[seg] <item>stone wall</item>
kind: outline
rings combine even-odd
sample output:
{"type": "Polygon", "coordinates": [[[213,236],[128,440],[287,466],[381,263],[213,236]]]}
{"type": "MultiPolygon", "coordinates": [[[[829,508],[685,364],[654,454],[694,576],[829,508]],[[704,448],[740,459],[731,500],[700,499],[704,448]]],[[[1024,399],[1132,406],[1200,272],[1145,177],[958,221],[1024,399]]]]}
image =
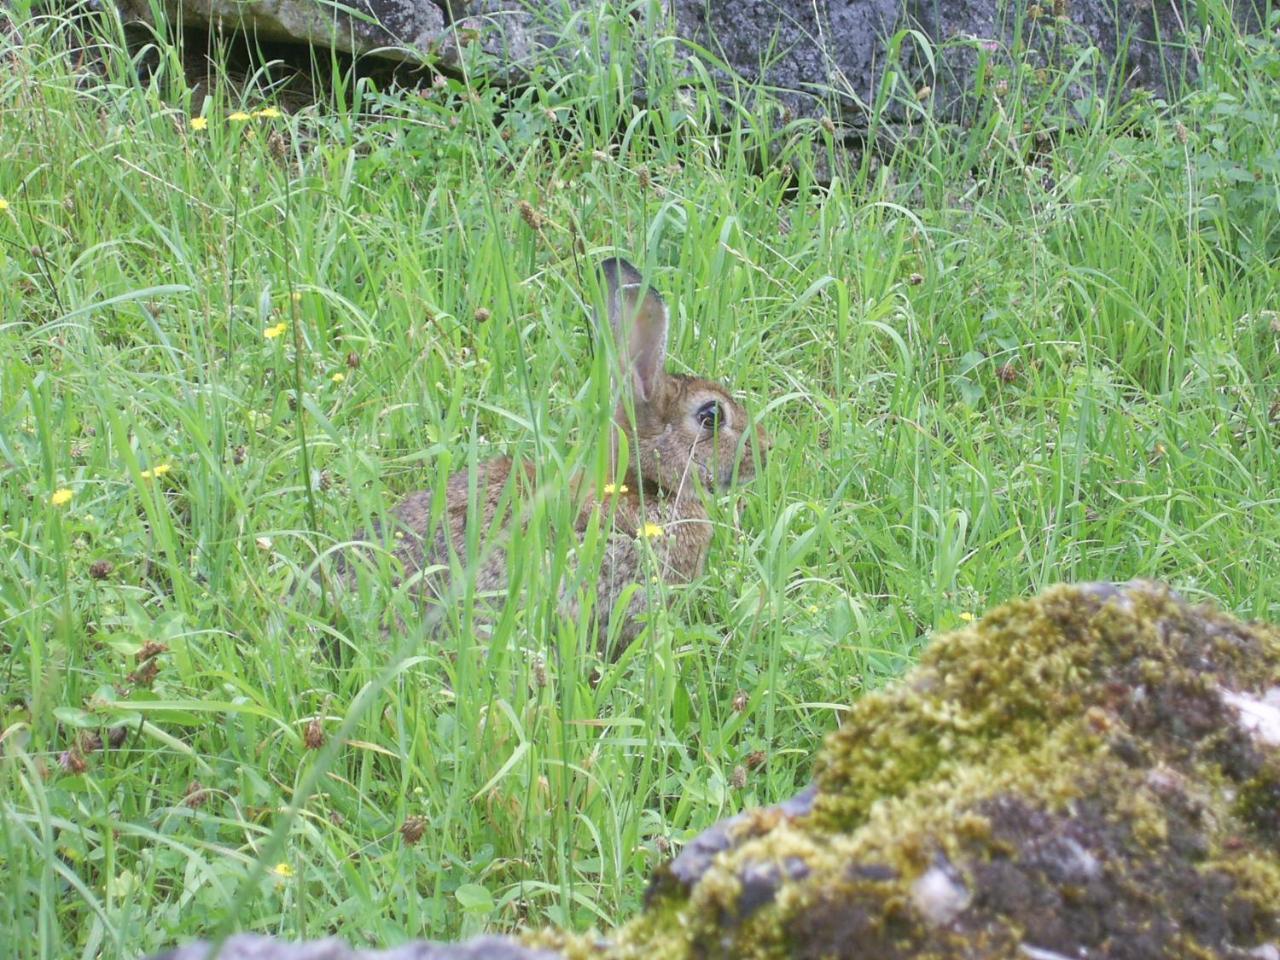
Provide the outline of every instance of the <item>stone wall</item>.
{"type": "MultiPolygon", "coordinates": [[[[537,64],[594,70],[596,53],[581,18],[612,9],[634,34],[640,49],[658,49],[660,39],[674,34],[689,43],[660,46],[688,59],[703,47],[730,70],[712,70],[728,93],[732,76],[765,84],[793,116],[833,117],[855,131],[866,126],[869,106],[888,93],[890,118],[902,120],[922,106],[949,120],[965,121],[969,107],[991,84],[1003,82],[1029,93],[1044,85],[1045,71],[1071,75],[1065,98],[1072,103],[1110,92],[1116,77],[1123,93],[1142,88],[1162,97],[1183,80],[1195,80],[1201,11],[1195,0],[1062,0],[994,3],[984,0],[664,0],[612,5],[581,0],[351,0],[340,7],[327,0],[162,0],[171,19],[197,26],[238,27],[263,39],[306,42],[366,56],[396,60],[422,60],[446,70],[459,70],[467,48],[485,51],[470,67],[498,84],[516,82],[537,64]]],[[[1230,0],[1238,25],[1256,29],[1263,0],[1230,0]]],[[[150,20],[150,0],[116,0],[127,20],[150,20]]]]}

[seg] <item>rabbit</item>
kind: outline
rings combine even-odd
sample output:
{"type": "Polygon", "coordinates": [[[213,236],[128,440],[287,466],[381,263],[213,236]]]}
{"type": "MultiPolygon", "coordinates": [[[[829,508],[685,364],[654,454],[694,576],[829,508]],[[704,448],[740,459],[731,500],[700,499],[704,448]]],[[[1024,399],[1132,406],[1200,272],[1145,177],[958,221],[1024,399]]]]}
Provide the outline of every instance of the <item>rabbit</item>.
{"type": "MultiPolygon", "coordinates": [[[[651,597],[645,581],[654,573],[668,584],[688,583],[702,575],[713,530],[697,487],[721,493],[735,481],[750,481],[772,442],[721,384],[665,371],[670,313],[634,266],[622,258],[609,258],[600,265],[608,313],[622,371],[619,398],[611,430],[611,464],[618,464],[619,437],[625,437],[630,461],[624,476],[596,491],[576,481],[581,506],[575,533],[581,533],[596,510],[608,527],[594,608],[601,645],[609,635],[616,602],[631,584],[639,585],[621,614],[615,657],[639,636],[651,597]],[[650,549],[657,569],[647,566],[650,549]]],[[[444,493],[443,514],[432,531],[433,490],[410,493],[391,511],[396,535],[393,551],[407,578],[419,576],[428,595],[440,600],[460,588],[449,576],[451,551],[466,563],[468,521],[482,523],[480,542],[495,528],[509,529],[517,503],[534,491],[534,465],[504,457],[478,464],[474,473],[476,510],[470,508],[472,478],[466,468],[450,477],[444,493]],[[509,483],[517,488],[504,496],[509,483]]],[[[504,596],[508,587],[505,548],[484,550],[475,571],[475,591],[504,596]]],[[[570,617],[579,617],[578,602],[565,593],[560,598],[561,609],[570,617]]]]}

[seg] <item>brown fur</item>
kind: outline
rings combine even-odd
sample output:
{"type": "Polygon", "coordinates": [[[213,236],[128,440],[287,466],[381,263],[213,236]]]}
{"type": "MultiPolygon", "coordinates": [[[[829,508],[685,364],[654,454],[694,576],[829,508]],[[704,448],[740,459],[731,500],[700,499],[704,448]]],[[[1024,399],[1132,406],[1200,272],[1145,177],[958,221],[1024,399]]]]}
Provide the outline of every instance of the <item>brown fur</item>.
{"type": "MultiPolygon", "coordinates": [[[[574,533],[582,535],[596,512],[609,526],[594,611],[603,644],[615,603],[631,584],[639,584],[623,614],[618,652],[638,636],[651,594],[645,582],[650,574],[669,584],[687,583],[702,575],[712,531],[698,487],[714,491],[751,478],[770,445],[762,428],[751,430],[747,412],[718,383],[664,372],[667,314],[660,297],[644,288],[640,275],[625,261],[611,260],[602,265],[610,302],[610,318],[623,371],[623,397],[614,416],[613,461],[616,465],[622,437],[629,453],[629,465],[620,487],[612,492],[574,490],[583,499],[574,533]],[[722,417],[714,432],[700,423],[697,411],[711,400],[721,405],[722,417]],[[661,536],[644,536],[647,523],[662,527],[661,536]],[[656,566],[647,566],[650,551],[656,566]]],[[[458,588],[449,574],[451,552],[465,568],[475,569],[475,591],[506,595],[506,551],[487,534],[510,528],[513,508],[534,492],[534,468],[526,463],[517,468],[509,457],[478,464],[475,480],[477,513],[469,511],[470,475],[463,469],[448,480],[442,517],[430,539],[432,491],[411,493],[393,512],[398,537],[394,550],[407,579],[421,574],[423,598],[441,601],[458,588]],[[468,519],[481,521],[480,558],[467,556],[468,519]]],[[[575,599],[562,594],[561,606],[570,617],[579,613],[575,599]]]]}

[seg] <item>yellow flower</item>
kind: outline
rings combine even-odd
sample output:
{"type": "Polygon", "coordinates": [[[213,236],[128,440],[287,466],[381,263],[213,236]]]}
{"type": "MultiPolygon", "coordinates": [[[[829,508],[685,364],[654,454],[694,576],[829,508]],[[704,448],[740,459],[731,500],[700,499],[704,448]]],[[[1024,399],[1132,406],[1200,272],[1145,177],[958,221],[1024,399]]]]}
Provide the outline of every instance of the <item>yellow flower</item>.
{"type": "Polygon", "coordinates": [[[345,375],[340,372],[336,372],[330,378],[333,383],[338,384],[342,383],[345,379],[345,375]]]}
{"type": "Polygon", "coordinates": [[[294,291],[291,295],[292,302],[296,303],[300,303],[302,300],[302,293],[299,291],[294,291]]]}
{"type": "Polygon", "coordinates": [[[661,537],[666,533],[661,525],[651,522],[645,522],[640,531],[640,535],[649,539],[661,537]]]}
{"type": "Polygon", "coordinates": [[[628,485],[624,484],[607,483],[602,488],[602,492],[606,495],[612,495],[620,493],[625,493],[629,491],[628,485]]]}
{"type": "Polygon", "coordinates": [[[67,488],[59,488],[51,495],[50,500],[52,505],[60,507],[69,503],[73,496],[73,491],[67,488]]]}
{"type": "Polygon", "coordinates": [[[267,107],[256,111],[252,114],[255,118],[266,119],[273,119],[278,118],[282,115],[280,111],[273,107],[267,107]]]}
{"type": "Polygon", "coordinates": [[[8,201],[2,197],[0,197],[0,213],[7,211],[9,207],[8,201]]]}
{"type": "Polygon", "coordinates": [[[237,111],[232,113],[228,116],[228,120],[235,122],[245,122],[251,119],[249,114],[242,111],[237,111]]]}
{"type": "Polygon", "coordinates": [[[272,867],[271,871],[275,876],[283,879],[287,879],[294,876],[294,870],[287,862],[281,862],[272,867]]]}
{"type": "Polygon", "coordinates": [[[170,464],[166,463],[161,463],[154,467],[141,471],[140,476],[144,479],[151,479],[161,477],[169,473],[172,469],[170,464]]]}
{"type": "Polygon", "coordinates": [[[190,121],[190,126],[193,131],[202,131],[206,129],[208,125],[208,118],[200,116],[198,117],[193,117],[190,121]]]}
{"type": "Polygon", "coordinates": [[[965,622],[970,622],[975,619],[974,614],[967,611],[959,613],[959,619],[965,622]]]}
{"type": "Polygon", "coordinates": [[[284,334],[287,329],[287,323],[281,322],[273,326],[266,328],[263,332],[263,336],[267,339],[274,339],[284,334]]]}

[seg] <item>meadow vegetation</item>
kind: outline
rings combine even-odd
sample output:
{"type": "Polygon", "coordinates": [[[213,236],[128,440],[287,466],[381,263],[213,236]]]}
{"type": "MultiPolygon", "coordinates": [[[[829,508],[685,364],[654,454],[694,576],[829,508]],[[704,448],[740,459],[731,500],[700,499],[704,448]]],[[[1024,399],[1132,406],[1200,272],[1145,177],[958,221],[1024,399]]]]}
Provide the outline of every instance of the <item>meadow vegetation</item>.
{"type": "MultiPolygon", "coordinates": [[[[851,699],[905,671],[934,632],[1053,582],[1157,577],[1243,616],[1280,620],[1280,268],[1280,20],[1250,38],[1211,16],[1200,40],[1202,88],[1177,101],[1077,102],[1070,125],[1052,98],[1024,98],[1021,73],[992,83],[966,131],[918,121],[881,152],[843,153],[820,120],[783,120],[764,95],[725,105],[702,75],[683,79],[660,48],[643,59],[647,104],[638,106],[625,21],[602,14],[590,25],[612,68],[536,75],[516,93],[426,74],[401,87],[342,72],[316,103],[283,105],[265,71],[192,89],[173,44],[156,38],[145,72],[110,23],[18,13],[0,48],[0,280],[0,927],[5,958],[123,957],[229,928],[382,943],[542,924],[605,925],[639,905],[648,871],[717,818],[792,794],[809,778],[812,753],[851,699]],[[749,486],[716,499],[709,571],[616,662],[601,657],[589,630],[557,614],[562,584],[590,600],[600,543],[574,543],[567,477],[601,474],[611,387],[591,326],[593,264],[617,253],[643,266],[672,307],[671,368],[726,381],[774,437],[768,466],[749,486]],[[385,555],[343,596],[316,590],[310,573],[401,496],[499,452],[535,459],[543,489],[509,555],[520,596],[487,638],[473,626],[464,593],[443,635],[425,642],[385,555]],[[83,56],[89,26],[100,63],[83,56]]],[[[872,111],[913,94],[886,87],[872,111]]]]}

